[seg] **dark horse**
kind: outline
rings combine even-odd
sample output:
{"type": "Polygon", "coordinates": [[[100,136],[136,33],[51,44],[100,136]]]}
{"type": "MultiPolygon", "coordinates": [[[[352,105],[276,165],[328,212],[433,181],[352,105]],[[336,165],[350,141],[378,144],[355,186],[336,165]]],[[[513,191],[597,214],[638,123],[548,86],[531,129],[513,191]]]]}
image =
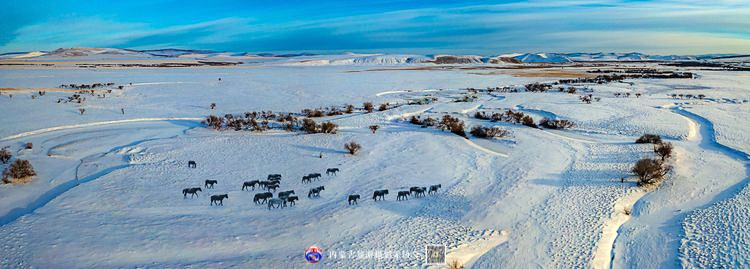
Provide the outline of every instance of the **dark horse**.
{"type": "Polygon", "coordinates": [[[415,193],[414,197],[421,197],[419,196],[423,197],[425,196],[425,192],[427,189],[426,187],[422,187],[418,189],[415,192],[415,193]]]}
{"type": "Polygon", "coordinates": [[[313,180],[317,180],[321,178],[323,176],[319,173],[312,173],[308,175],[309,178],[313,180]]]}
{"type": "Polygon", "coordinates": [[[265,193],[256,193],[253,199],[254,203],[259,204],[260,199],[261,200],[263,200],[263,202],[260,202],[261,204],[266,202],[267,200],[268,199],[273,197],[273,194],[269,192],[265,192],[265,193]]]}
{"type": "Polygon", "coordinates": [[[188,168],[196,168],[197,166],[196,162],[191,160],[192,161],[188,161],[188,168]]]}
{"type": "Polygon", "coordinates": [[[269,174],[267,178],[267,180],[276,179],[281,180],[282,175],[280,174],[269,174]]]}
{"type": "Polygon", "coordinates": [[[410,194],[413,193],[414,193],[421,189],[421,187],[414,186],[416,187],[411,187],[409,190],[410,194]]]}
{"type": "Polygon", "coordinates": [[[442,188],[441,187],[441,184],[436,184],[438,185],[431,185],[429,189],[428,194],[437,193],[438,189],[442,188]]]}
{"type": "Polygon", "coordinates": [[[278,184],[269,184],[271,185],[267,185],[266,188],[269,191],[271,191],[275,192],[276,190],[279,186],[278,184]]]}
{"type": "Polygon", "coordinates": [[[308,175],[302,177],[302,182],[303,184],[307,182],[307,183],[311,183],[312,182],[310,176],[306,176],[308,175]]]}
{"type": "Polygon", "coordinates": [[[217,184],[218,181],[216,180],[205,180],[204,187],[213,189],[213,185],[216,184],[217,184]]]}
{"type": "Polygon", "coordinates": [[[315,197],[319,197],[322,190],[325,190],[324,186],[318,186],[320,187],[313,188],[309,190],[308,194],[308,198],[315,197]]]}
{"type": "Polygon", "coordinates": [[[199,187],[194,187],[196,188],[187,188],[183,189],[182,193],[183,193],[185,199],[187,194],[191,194],[191,199],[193,195],[198,196],[197,192],[203,190],[199,187]]]}
{"type": "Polygon", "coordinates": [[[295,205],[295,201],[299,200],[299,197],[297,196],[290,196],[285,199],[284,198],[283,206],[286,207],[288,201],[293,207],[295,205]]]}
{"type": "Polygon", "coordinates": [[[215,204],[218,205],[222,205],[223,207],[223,199],[228,199],[228,194],[224,194],[220,195],[212,195],[210,199],[211,199],[211,205],[215,205],[213,204],[217,201],[219,202],[215,204]]]}
{"type": "Polygon", "coordinates": [[[373,196],[373,200],[377,201],[378,196],[379,197],[383,200],[385,199],[385,195],[389,194],[388,193],[388,190],[386,189],[382,190],[378,190],[374,191],[373,196]]]}
{"type": "Polygon", "coordinates": [[[359,194],[355,194],[353,195],[349,195],[348,198],[348,202],[350,206],[352,203],[352,202],[358,205],[357,200],[360,199],[360,195],[359,194]]]}
{"type": "Polygon", "coordinates": [[[278,193],[278,198],[282,199],[286,199],[288,197],[292,194],[295,194],[294,190],[291,190],[287,191],[283,191],[278,193]]]}
{"type": "Polygon", "coordinates": [[[330,174],[336,175],[336,173],[340,171],[339,168],[329,168],[326,170],[326,174],[328,175],[332,175],[330,174]]]}
{"type": "Polygon", "coordinates": [[[259,181],[260,180],[253,180],[251,181],[247,181],[243,183],[242,190],[245,190],[247,188],[252,187],[252,190],[254,190],[256,185],[258,185],[259,181]]]}
{"type": "Polygon", "coordinates": [[[410,193],[409,191],[399,191],[397,195],[397,200],[408,200],[408,195],[409,197],[410,193]]]}

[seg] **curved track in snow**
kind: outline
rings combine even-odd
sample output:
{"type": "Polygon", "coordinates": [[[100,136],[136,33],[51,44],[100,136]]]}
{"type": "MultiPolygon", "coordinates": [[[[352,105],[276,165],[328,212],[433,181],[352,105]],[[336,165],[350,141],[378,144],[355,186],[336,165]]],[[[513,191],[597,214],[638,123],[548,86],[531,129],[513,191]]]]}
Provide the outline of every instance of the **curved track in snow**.
{"type": "Polygon", "coordinates": [[[40,129],[32,131],[25,132],[14,135],[8,136],[0,139],[0,141],[5,141],[36,135],[57,131],[90,127],[106,125],[110,125],[128,123],[143,122],[166,121],[201,121],[201,118],[187,118],[175,117],[173,118],[140,118],[121,120],[106,121],[86,123],[81,124],[65,125],[59,126],[40,129]]]}
{"type": "MultiPolygon", "coordinates": [[[[81,184],[96,180],[113,172],[131,166],[125,159],[125,163],[111,165],[83,177],[79,177],[78,170],[84,164],[85,160],[91,159],[94,160],[99,159],[109,154],[115,154],[123,148],[136,146],[145,142],[162,139],[169,139],[177,137],[179,134],[172,136],[147,139],[142,139],[130,142],[126,144],[113,147],[104,152],[97,153],[81,158],[76,166],[70,169],[75,169],[74,178],[70,179],[47,190],[25,204],[12,209],[0,217],[0,225],[5,225],[14,221],[23,216],[31,213],[44,206],[54,199],[81,184]]],[[[167,121],[194,121],[200,119],[194,118],[141,118],[135,119],[88,123],[84,124],[60,126],[48,128],[27,132],[4,138],[0,141],[9,140],[57,131],[86,128],[125,123],[142,122],[167,121]]],[[[194,127],[187,126],[179,133],[183,134],[188,130],[194,127]]],[[[66,172],[72,170],[68,169],[66,172]]]]}
{"type": "MultiPolygon", "coordinates": [[[[686,110],[679,106],[670,105],[660,107],[678,115],[682,117],[686,120],[688,127],[688,133],[684,139],[693,143],[697,143],[700,148],[704,150],[717,152],[730,158],[745,162],[745,166],[750,170],[750,156],[746,153],[719,143],[716,138],[716,134],[713,123],[709,120],[686,110]]],[[[605,244],[602,240],[597,253],[612,253],[608,260],[603,257],[595,257],[593,266],[596,268],[612,268],[611,259],[615,258],[615,242],[622,231],[620,231],[621,226],[631,218],[630,216],[619,216],[620,213],[614,212],[612,217],[605,225],[605,229],[604,234],[609,233],[609,237],[610,244],[605,244]]],[[[715,196],[707,202],[699,206],[691,208],[690,210],[683,210],[681,217],[671,218],[673,220],[682,222],[686,215],[696,210],[708,207],[732,197],[742,190],[750,182],[750,178],[746,178],[735,184],[721,191],[717,192],[715,196]]],[[[641,202],[641,198],[647,193],[643,192],[630,197],[626,197],[616,205],[616,207],[631,208],[636,204],[641,202]]]]}

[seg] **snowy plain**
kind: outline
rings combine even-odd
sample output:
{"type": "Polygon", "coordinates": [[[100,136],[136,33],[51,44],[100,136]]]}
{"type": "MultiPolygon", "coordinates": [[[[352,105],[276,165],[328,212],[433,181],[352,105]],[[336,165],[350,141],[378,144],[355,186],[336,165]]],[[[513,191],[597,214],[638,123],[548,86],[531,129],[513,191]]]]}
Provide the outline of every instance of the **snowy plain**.
{"type": "MultiPolygon", "coordinates": [[[[476,268],[602,268],[749,267],[748,233],[750,222],[748,176],[750,74],[746,72],[687,70],[701,75],[695,79],[629,79],[624,82],[586,85],[600,101],[584,105],[576,95],[559,92],[480,94],[472,103],[451,102],[468,88],[500,87],[555,81],[556,77],[515,76],[511,73],[476,74],[470,69],[448,68],[405,69],[401,66],[334,65],[293,65],[261,64],[226,67],[167,68],[0,68],[0,88],[13,88],[0,94],[0,147],[9,146],[15,158],[31,160],[39,175],[27,185],[0,185],[0,267],[29,268],[210,267],[298,268],[311,266],[302,255],[310,244],[324,248],[324,267],[364,268],[424,267],[424,244],[445,244],[450,258],[476,268]],[[408,99],[435,96],[438,102],[323,118],[341,126],[338,134],[303,134],[276,130],[262,133],[210,130],[199,123],[205,116],[252,111],[296,112],[308,108],[390,102],[404,104],[408,99]],[[629,169],[637,159],[654,156],[650,146],[632,143],[642,133],[656,133],[676,145],[675,167],[663,184],[651,190],[637,187],[629,169]],[[420,128],[405,121],[412,115],[439,117],[449,113],[470,125],[496,125],[511,131],[511,137],[493,140],[461,137],[431,128],[420,128]],[[296,206],[271,210],[252,201],[254,191],[240,191],[241,183],[275,173],[283,174],[281,190],[294,190],[301,199],[296,206]],[[578,126],[569,130],[536,129],[513,124],[484,122],[471,117],[476,111],[501,112],[507,109],[522,111],[538,120],[545,117],[573,120],[578,126]],[[100,99],[91,95],[83,105],[56,102],[72,93],[58,88],[59,84],[109,82],[125,86],[100,99]],[[396,191],[441,183],[439,194],[396,202],[396,191]],[[329,253],[371,250],[408,252],[411,257],[328,257],[329,253]],[[307,185],[300,182],[300,176],[338,166],[342,172],[307,185]],[[219,180],[215,189],[204,189],[197,198],[183,198],[182,188],[202,186],[205,179],[219,180]],[[346,155],[342,145],[355,140],[364,147],[356,156],[346,155]],[[228,193],[224,206],[209,206],[209,195],[228,193]],[[686,100],[669,98],[672,93],[706,94],[707,98],[686,100]],[[376,189],[390,189],[385,201],[374,202],[369,195],[376,189]],[[307,199],[307,189],[324,184],[321,198],[307,199]],[[346,196],[357,193],[363,196],[358,205],[348,206],[346,196]],[[617,92],[643,93],[642,97],[614,97],[617,92]],[[374,123],[382,127],[373,135],[366,127],[374,123]],[[29,96],[43,88],[48,94],[33,99],[29,96]],[[196,160],[198,168],[187,169],[187,160],[196,160]],[[22,149],[26,141],[35,144],[32,150],[22,149]]],[[[628,63],[631,68],[663,68],[653,63],[628,63]]]]}

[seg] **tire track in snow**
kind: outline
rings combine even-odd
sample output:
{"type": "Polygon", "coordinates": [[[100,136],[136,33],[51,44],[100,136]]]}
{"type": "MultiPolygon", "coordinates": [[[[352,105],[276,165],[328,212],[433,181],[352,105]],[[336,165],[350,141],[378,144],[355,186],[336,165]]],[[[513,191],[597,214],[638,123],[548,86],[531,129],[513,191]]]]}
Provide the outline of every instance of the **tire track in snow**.
{"type": "Polygon", "coordinates": [[[505,153],[495,151],[485,147],[483,147],[475,143],[469,139],[464,139],[464,142],[468,145],[481,151],[487,153],[491,155],[497,156],[501,156],[507,158],[509,157],[509,155],[505,153]]]}
{"type": "MultiPolygon", "coordinates": [[[[32,213],[66,192],[84,183],[90,182],[100,178],[120,169],[131,167],[130,163],[119,164],[108,167],[81,178],[79,178],[78,172],[80,167],[84,164],[84,160],[90,159],[95,160],[112,153],[116,153],[121,150],[128,147],[133,147],[146,142],[165,139],[173,139],[179,135],[173,135],[173,136],[154,138],[136,140],[126,144],[114,147],[102,153],[97,153],[81,158],[79,164],[75,166],[75,170],[74,174],[75,178],[55,186],[40,195],[27,204],[21,207],[17,207],[9,211],[4,215],[0,216],[0,226],[5,225],[14,221],[21,217],[32,213]]],[[[65,128],[59,129],[59,127],[46,128],[44,132],[26,132],[30,135],[55,131],[94,126],[98,126],[124,122],[124,121],[111,121],[109,122],[99,122],[93,125],[81,124],[76,127],[66,126],[60,126],[65,128]]],[[[185,131],[195,128],[190,125],[180,132],[183,135],[185,131]]],[[[169,118],[169,120],[178,120],[187,119],[192,121],[192,118],[169,118]]],[[[159,121],[154,118],[150,118],[142,121],[159,121]]],[[[140,121],[126,120],[125,122],[138,122],[140,121]]]]}
{"type": "Polygon", "coordinates": [[[59,126],[40,129],[32,131],[25,132],[14,135],[8,136],[0,139],[0,141],[6,141],[40,134],[57,131],[90,127],[108,125],[128,123],[143,122],[166,121],[201,121],[203,118],[175,117],[173,118],[140,118],[121,120],[106,121],[86,123],[81,124],[65,125],[59,126]]]}

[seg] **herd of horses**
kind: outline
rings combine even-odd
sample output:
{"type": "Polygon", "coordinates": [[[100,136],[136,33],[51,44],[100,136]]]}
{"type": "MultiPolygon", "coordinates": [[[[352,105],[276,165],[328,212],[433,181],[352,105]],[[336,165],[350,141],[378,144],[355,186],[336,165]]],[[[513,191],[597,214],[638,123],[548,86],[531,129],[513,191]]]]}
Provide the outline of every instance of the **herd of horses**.
{"type": "MultiPolygon", "coordinates": [[[[290,206],[294,206],[299,199],[294,190],[282,191],[278,192],[276,198],[274,198],[274,193],[280,187],[282,176],[281,174],[269,174],[265,180],[255,180],[243,182],[241,190],[253,190],[257,187],[265,192],[254,194],[253,201],[256,205],[267,204],[268,209],[279,208],[290,206]]],[[[429,188],[416,186],[412,187],[407,191],[397,191],[397,201],[408,200],[409,195],[416,198],[425,197],[425,193],[430,194],[436,193],[442,187],[441,184],[428,186],[429,188]]],[[[229,198],[228,194],[210,195],[210,205],[223,206],[223,200],[229,198]]],[[[388,188],[380,190],[374,190],[372,198],[374,201],[385,200],[385,196],[389,194],[388,188]]],[[[198,197],[198,193],[204,189],[197,187],[191,187],[181,190],[185,199],[189,195],[198,197]]],[[[320,197],[321,192],[325,190],[325,186],[317,186],[319,187],[310,188],[307,195],[311,199],[320,197]]],[[[315,180],[316,181],[323,176],[319,173],[311,173],[302,177],[302,184],[311,183],[315,180]]],[[[348,205],[357,204],[360,198],[360,194],[350,194],[347,199],[348,205]]],[[[204,188],[209,189],[213,189],[215,184],[219,184],[217,180],[205,180],[204,184],[204,188]]],[[[326,175],[331,176],[340,171],[338,168],[327,168],[326,175]]],[[[193,161],[188,161],[188,168],[195,168],[197,164],[193,161]]]]}

